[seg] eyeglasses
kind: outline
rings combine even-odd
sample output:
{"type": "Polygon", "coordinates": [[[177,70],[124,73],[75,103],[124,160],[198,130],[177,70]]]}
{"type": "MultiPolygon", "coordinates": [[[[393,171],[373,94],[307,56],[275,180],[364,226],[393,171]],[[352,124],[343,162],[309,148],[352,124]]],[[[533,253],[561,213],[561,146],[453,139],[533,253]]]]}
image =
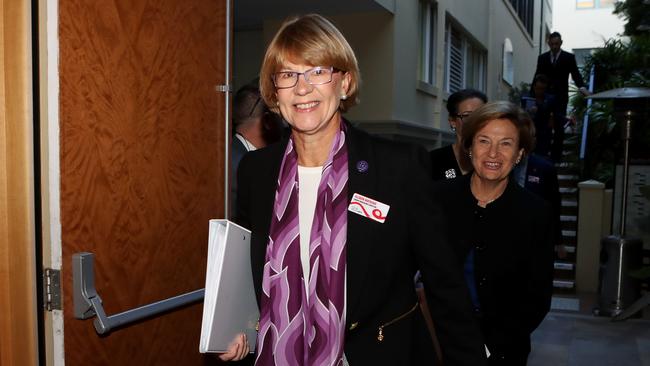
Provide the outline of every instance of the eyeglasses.
{"type": "Polygon", "coordinates": [[[454,116],[464,122],[465,118],[469,117],[472,113],[474,111],[469,111],[459,114],[457,114],[454,116]]]}
{"type": "Polygon", "coordinates": [[[332,80],[332,74],[340,70],[336,69],[333,67],[326,67],[318,66],[300,73],[301,72],[289,71],[284,71],[273,74],[273,81],[276,88],[281,89],[292,88],[297,84],[299,76],[302,75],[307,83],[311,85],[320,85],[330,83],[332,80]]]}
{"type": "Polygon", "coordinates": [[[256,100],[249,112],[248,116],[250,117],[254,114],[253,113],[260,102],[261,100],[261,96],[258,95],[256,100]]]}

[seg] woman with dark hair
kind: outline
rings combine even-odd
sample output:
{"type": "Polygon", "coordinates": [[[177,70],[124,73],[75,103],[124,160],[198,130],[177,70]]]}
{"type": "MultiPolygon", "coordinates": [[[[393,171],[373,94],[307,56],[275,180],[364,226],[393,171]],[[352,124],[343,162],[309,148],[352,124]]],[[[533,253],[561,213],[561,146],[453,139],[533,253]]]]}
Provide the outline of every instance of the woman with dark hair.
{"type": "Polygon", "coordinates": [[[429,153],[432,161],[432,172],[434,180],[447,179],[451,179],[468,173],[472,168],[469,160],[460,143],[462,131],[463,123],[471,114],[475,110],[487,102],[487,98],[484,93],[473,89],[463,89],[450,95],[447,101],[446,107],[448,111],[448,121],[451,129],[455,134],[456,138],[454,143],[434,150],[429,153]]]}
{"type": "MultiPolygon", "coordinates": [[[[434,362],[433,345],[423,354],[415,351],[419,338],[427,334],[413,283],[415,272],[420,269],[429,300],[430,313],[436,323],[445,365],[485,365],[485,355],[479,330],[471,314],[471,306],[461,270],[454,266],[441,212],[431,193],[426,154],[421,148],[374,138],[358,130],[342,118],[342,113],[356,104],[360,78],[356,57],[347,41],[334,25],[320,15],[304,15],[284,22],[267,48],[260,74],[261,97],[273,112],[281,114],[292,131],[277,144],[247,154],[240,163],[238,178],[237,222],[251,230],[251,261],[260,314],[256,351],[256,365],[417,365],[434,362]]],[[[248,351],[245,339],[239,337],[221,358],[225,360],[239,359],[248,351]]]]}
{"type": "Polygon", "coordinates": [[[456,253],[459,267],[464,269],[476,317],[480,324],[488,351],[490,365],[525,365],[530,351],[530,334],[540,323],[549,309],[552,294],[554,238],[552,209],[543,199],[519,186],[510,174],[513,168],[534,146],[534,127],[527,113],[510,102],[492,102],[480,107],[464,123],[461,142],[472,163],[473,172],[457,179],[437,183],[433,192],[442,200],[452,237],[452,246],[456,253]]]}

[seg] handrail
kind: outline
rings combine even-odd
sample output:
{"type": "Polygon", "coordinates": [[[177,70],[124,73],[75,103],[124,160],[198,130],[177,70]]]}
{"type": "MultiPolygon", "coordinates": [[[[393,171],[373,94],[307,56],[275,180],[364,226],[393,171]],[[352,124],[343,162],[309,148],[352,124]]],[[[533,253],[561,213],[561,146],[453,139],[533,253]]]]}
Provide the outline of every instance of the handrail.
{"type": "MultiPolygon", "coordinates": [[[[592,103],[592,99],[587,99],[587,107],[584,112],[582,133],[581,140],[580,152],[579,156],[580,160],[584,160],[586,152],[586,147],[588,130],[589,118],[589,112],[591,108],[592,103]]],[[[594,85],[595,69],[593,65],[590,71],[589,86],[589,92],[593,94],[594,85]]]]}
{"type": "Polygon", "coordinates": [[[87,319],[97,316],[93,323],[97,333],[101,335],[106,334],[119,327],[172,310],[204,300],[204,289],[197,290],[119,313],[111,316],[107,316],[102,305],[102,301],[95,288],[94,279],[94,253],[82,252],[73,254],[73,292],[74,316],[78,319],[87,319]]]}

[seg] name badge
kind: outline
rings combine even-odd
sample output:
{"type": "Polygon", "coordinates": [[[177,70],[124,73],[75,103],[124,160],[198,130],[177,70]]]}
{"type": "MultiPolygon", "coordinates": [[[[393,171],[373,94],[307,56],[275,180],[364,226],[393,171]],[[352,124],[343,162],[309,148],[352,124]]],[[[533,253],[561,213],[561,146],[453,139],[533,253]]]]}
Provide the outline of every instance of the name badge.
{"type": "Polygon", "coordinates": [[[390,206],[372,199],[356,193],[353,196],[348,208],[348,210],[352,212],[368,218],[381,223],[384,223],[389,210],[390,206]]]}

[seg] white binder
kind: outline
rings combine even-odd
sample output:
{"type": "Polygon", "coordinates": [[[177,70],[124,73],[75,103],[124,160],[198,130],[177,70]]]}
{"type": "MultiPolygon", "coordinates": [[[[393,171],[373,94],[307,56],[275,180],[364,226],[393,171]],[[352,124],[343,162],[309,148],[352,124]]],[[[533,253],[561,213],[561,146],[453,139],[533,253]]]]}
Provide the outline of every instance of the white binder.
{"type": "Polygon", "coordinates": [[[252,353],[255,349],[257,333],[256,328],[259,316],[259,312],[256,300],[250,262],[250,231],[227,220],[209,220],[209,232],[208,255],[203,313],[199,349],[200,353],[213,352],[225,352],[231,342],[238,333],[245,333],[252,353]]]}

